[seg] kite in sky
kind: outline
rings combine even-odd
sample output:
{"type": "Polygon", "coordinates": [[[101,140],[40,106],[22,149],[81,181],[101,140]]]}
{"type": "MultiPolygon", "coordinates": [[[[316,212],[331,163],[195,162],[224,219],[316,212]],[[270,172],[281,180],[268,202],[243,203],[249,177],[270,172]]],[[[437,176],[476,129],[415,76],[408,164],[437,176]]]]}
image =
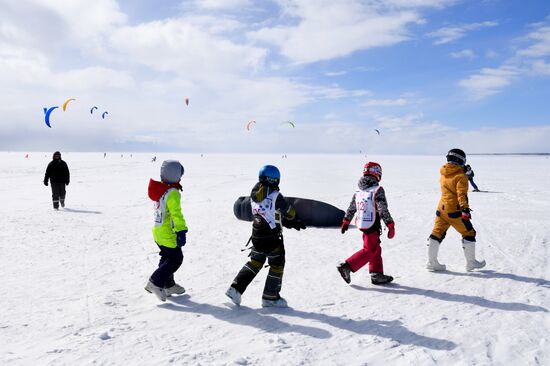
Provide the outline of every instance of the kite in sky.
{"type": "Polygon", "coordinates": [[[65,113],[67,106],[70,101],[74,101],[77,99],[73,98],[70,98],[68,99],[63,103],[62,108],[65,113]]]}
{"type": "Polygon", "coordinates": [[[45,122],[48,127],[51,128],[50,121],[50,116],[54,109],[59,108],[58,106],[53,106],[55,107],[48,108],[44,107],[43,109],[45,116],[45,122]]]}

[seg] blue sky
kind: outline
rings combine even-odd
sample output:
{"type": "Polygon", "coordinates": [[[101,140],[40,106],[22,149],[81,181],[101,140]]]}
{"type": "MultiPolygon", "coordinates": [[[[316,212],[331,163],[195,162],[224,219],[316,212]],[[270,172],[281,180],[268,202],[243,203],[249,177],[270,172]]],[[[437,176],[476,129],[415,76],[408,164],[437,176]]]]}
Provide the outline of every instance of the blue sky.
{"type": "Polygon", "coordinates": [[[401,153],[437,154],[458,146],[469,152],[549,152],[550,146],[550,1],[370,0],[296,0],[254,1],[250,0],[122,1],[111,0],[83,1],[8,0],[0,2],[0,109],[3,115],[0,142],[3,150],[30,150],[241,152],[401,153]],[[53,111],[51,130],[44,124],[43,107],[60,105],[69,97],[77,98],[66,111],[53,111]],[[110,112],[106,121],[88,112],[93,105],[110,112]],[[249,132],[244,127],[249,120],[257,121],[249,132]],[[294,120],[296,129],[281,122],[294,120]],[[190,106],[184,106],[184,97],[190,97],[190,106]]]}

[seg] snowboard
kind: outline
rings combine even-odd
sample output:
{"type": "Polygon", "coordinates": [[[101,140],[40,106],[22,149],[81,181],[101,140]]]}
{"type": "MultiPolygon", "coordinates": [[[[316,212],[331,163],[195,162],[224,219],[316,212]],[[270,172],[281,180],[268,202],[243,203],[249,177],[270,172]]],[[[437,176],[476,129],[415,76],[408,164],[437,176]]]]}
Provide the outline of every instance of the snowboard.
{"type": "MultiPolygon", "coordinates": [[[[324,202],[310,199],[295,197],[284,197],[296,210],[298,218],[304,222],[306,226],[321,227],[339,227],[345,214],[345,212],[334,206],[324,202]]],[[[241,196],[235,201],[233,209],[235,215],[237,219],[245,221],[252,221],[252,216],[250,200],[250,196],[241,196]]]]}

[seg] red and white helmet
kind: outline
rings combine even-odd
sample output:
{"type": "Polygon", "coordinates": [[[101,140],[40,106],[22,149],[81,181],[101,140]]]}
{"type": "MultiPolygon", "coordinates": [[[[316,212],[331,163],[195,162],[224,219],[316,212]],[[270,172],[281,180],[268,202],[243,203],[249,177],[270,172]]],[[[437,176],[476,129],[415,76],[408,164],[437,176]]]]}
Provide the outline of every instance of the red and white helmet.
{"type": "Polygon", "coordinates": [[[369,175],[373,176],[379,181],[381,180],[382,174],[382,170],[381,166],[377,163],[373,162],[369,162],[364,165],[363,174],[364,176],[369,175]]]}

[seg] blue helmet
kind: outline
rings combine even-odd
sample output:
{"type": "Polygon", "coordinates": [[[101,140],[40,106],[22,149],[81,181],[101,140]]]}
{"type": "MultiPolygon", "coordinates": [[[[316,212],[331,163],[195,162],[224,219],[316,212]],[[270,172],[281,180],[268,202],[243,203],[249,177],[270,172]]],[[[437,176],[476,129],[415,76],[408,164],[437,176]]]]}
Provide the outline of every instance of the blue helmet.
{"type": "Polygon", "coordinates": [[[278,185],[280,181],[280,172],[278,168],[272,165],[265,165],[260,169],[259,174],[259,181],[271,184],[276,184],[278,185]]]}

